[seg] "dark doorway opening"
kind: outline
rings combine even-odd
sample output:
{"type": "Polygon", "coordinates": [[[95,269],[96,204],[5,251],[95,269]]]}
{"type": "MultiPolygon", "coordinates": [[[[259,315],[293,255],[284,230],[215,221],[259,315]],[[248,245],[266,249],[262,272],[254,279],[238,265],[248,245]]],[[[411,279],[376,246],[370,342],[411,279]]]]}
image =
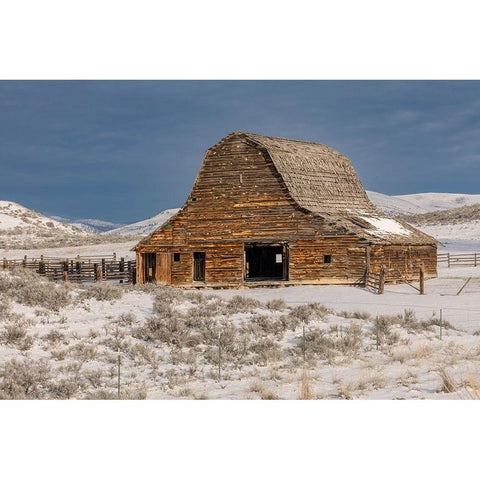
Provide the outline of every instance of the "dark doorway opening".
{"type": "Polygon", "coordinates": [[[194,265],[193,280],[196,281],[205,281],[205,252],[194,252],[193,257],[194,255],[194,265]]]}
{"type": "Polygon", "coordinates": [[[146,283],[155,282],[156,276],[156,253],[147,253],[143,255],[143,262],[144,282],[146,283]]]}
{"type": "Polygon", "coordinates": [[[272,279],[281,280],[287,280],[288,276],[288,264],[287,249],[286,245],[271,245],[245,244],[245,279],[250,280],[268,280],[272,279]]]}

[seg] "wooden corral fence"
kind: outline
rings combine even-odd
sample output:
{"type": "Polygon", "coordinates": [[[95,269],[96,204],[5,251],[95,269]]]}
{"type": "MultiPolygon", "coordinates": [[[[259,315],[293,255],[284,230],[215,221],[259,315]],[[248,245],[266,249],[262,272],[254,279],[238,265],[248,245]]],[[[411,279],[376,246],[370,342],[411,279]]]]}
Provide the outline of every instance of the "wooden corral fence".
{"type": "Polygon", "coordinates": [[[115,253],[111,256],[78,256],[74,258],[63,258],[42,256],[39,258],[29,258],[26,256],[22,259],[11,259],[3,258],[2,267],[6,269],[26,268],[50,279],[56,281],[60,280],[81,283],[89,283],[107,281],[116,282],[125,284],[130,283],[134,284],[136,281],[136,260],[130,260],[126,261],[123,257],[118,260],[115,253]]]}
{"type": "Polygon", "coordinates": [[[401,272],[393,270],[388,270],[382,265],[379,270],[369,270],[366,275],[365,284],[365,288],[369,289],[378,294],[383,294],[384,292],[385,283],[386,279],[393,279],[400,280],[401,282],[410,286],[420,294],[423,295],[425,291],[424,287],[425,283],[425,277],[424,268],[422,265],[418,270],[418,277],[410,278],[405,277],[401,272]],[[419,287],[413,285],[413,282],[419,282],[419,287]]]}
{"type": "Polygon", "coordinates": [[[382,269],[378,272],[374,271],[369,271],[366,276],[366,280],[365,285],[366,288],[375,292],[379,294],[383,294],[384,289],[385,275],[385,271],[386,270],[382,269]]]}
{"type": "Polygon", "coordinates": [[[439,253],[437,256],[437,263],[446,263],[448,267],[455,266],[473,266],[475,267],[480,265],[480,253],[460,253],[456,254],[448,253],[439,253]]]}

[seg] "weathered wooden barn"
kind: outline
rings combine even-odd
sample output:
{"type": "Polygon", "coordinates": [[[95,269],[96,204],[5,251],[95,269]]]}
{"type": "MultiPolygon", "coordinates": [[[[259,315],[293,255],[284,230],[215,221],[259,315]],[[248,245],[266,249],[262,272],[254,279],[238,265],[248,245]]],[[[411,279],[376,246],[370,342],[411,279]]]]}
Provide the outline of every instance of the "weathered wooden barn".
{"type": "Polygon", "coordinates": [[[308,142],[237,132],[230,134],[208,149],[190,194],[180,211],[136,246],[137,264],[137,281],[141,283],[153,281],[175,286],[206,286],[211,287],[308,284],[364,284],[368,273],[384,266],[387,282],[402,282],[417,277],[422,264],[426,278],[437,276],[436,240],[403,222],[393,219],[378,211],[370,201],[349,159],[326,145],[308,142]]]}

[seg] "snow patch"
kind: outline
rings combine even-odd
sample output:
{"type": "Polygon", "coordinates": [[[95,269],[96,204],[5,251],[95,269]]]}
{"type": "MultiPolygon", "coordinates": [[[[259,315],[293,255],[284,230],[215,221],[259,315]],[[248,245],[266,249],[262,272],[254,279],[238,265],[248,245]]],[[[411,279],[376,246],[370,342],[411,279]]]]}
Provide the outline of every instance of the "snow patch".
{"type": "Polygon", "coordinates": [[[402,225],[394,219],[378,217],[361,216],[361,218],[370,224],[375,228],[375,232],[369,232],[377,236],[398,235],[409,236],[413,233],[407,229],[402,225]]]}

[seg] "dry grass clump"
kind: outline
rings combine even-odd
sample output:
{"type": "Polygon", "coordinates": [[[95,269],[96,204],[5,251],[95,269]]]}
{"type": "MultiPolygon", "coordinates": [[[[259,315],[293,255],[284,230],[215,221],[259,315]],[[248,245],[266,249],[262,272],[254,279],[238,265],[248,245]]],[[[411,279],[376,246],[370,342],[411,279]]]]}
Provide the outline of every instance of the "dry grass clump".
{"type": "Polygon", "coordinates": [[[82,363],[96,360],[98,356],[98,346],[82,342],[79,342],[69,348],[69,352],[72,357],[78,360],[82,363]]]}
{"type": "Polygon", "coordinates": [[[382,373],[376,372],[369,372],[365,375],[362,375],[358,380],[354,386],[354,389],[357,391],[378,390],[385,387],[387,383],[387,379],[382,373]]]}
{"type": "Polygon", "coordinates": [[[254,355],[253,361],[261,365],[266,365],[274,359],[279,359],[281,355],[281,347],[279,343],[272,339],[268,338],[264,338],[250,344],[251,351],[254,355]]]}
{"type": "Polygon", "coordinates": [[[380,315],[374,322],[372,332],[372,336],[376,343],[378,337],[379,345],[393,345],[397,343],[400,339],[400,335],[396,332],[392,332],[392,327],[398,324],[399,318],[386,315],[380,315]]]}
{"type": "Polygon", "coordinates": [[[6,345],[13,346],[22,351],[28,350],[33,346],[34,338],[28,334],[28,328],[31,324],[31,321],[27,320],[24,315],[13,312],[11,307],[12,303],[8,301],[0,307],[0,321],[4,328],[0,332],[0,341],[6,345]]]}
{"type": "Polygon", "coordinates": [[[286,328],[286,326],[280,319],[266,315],[262,314],[256,314],[251,317],[249,321],[242,324],[244,331],[248,331],[254,335],[259,336],[266,336],[271,335],[279,340],[282,338],[286,328]]]}
{"type": "Polygon", "coordinates": [[[190,344],[189,340],[191,335],[184,318],[172,314],[170,317],[156,315],[151,317],[140,327],[134,332],[134,336],[148,342],[157,341],[164,343],[168,345],[175,346],[182,348],[190,344]]]}
{"type": "Polygon", "coordinates": [[[54,346],[60,344],[58,343],[63,343],[68,344],[68,341],[66,341],[66,335],[58,330],[56,329],[51,329],[47,334],[42,337],[42,340],[46,342],[51,346],[54,346]]]}
{"type": "Polygon", "coordinates": [[[371,314],[369,312],[356,310],[354,311],[342,311],[337,313],[338,316],[349,319],[356,319],[367,320],[371,318],[371,314]]]}
{"type": "Polygon", "coordinates": [[[94,299],[98,301],[113,301],[121,299],[124,293],[124,289],[116,285],[111,284],[107,283],[97,283],[88,287],[84,287],[78,297],[79,301],[82,301],[90,299],[94,299]]]}
{"type": "Polygon", "coordinates": [[[20,268],[7,272],[0,272],[0,292],[22,304],[35,307],[41,307],[51,311],[58,311],[62,308],[68,306],[72,300],[70,291],[72,287],[67,283],[54,283],[43,278],[30,270],[20,268]]]}
{"type": "Polygon", "coordinates": [[[21,360],[13,359],[4,363],[0,369],[0,398],[7,399],[33,399],[46,398],[51,380],[51,370],[49,364],[44,360],[34,360],[27,358],[21,360]]]}
{"type": "MultiPolygon", "coordinates": [[[[405,309],[403,316],[399,316],[400,322],[399,322],[402,327],[415,333],[418,333],[432,331],[434,326],[440,326],[440,320],[434,311],[430,319],[421,321],[416,318],[416,315],[414,310],[405,309]]],[[[455,329],[448,321],[442,320],[442,324],[443,328],[448,329],[455,329]]]]}
{"type": "Polygon", "coordinates": [[[308,324],[313,321],[319,320],[323,320],[326,316],[328,314],[332,313],[332,310],[324,306],[317,303],[310,303],[312,304],[300,305],[295,307],[291,309],[285,320],[289,328],[293,330],[297,328],[300,324],[308,324]]]}
{"type": "Polygon", "coordinates": [[[222,300],[218,298],[213,298],[208,300],[204,303],[197,304],[197,305],[189,309],[188,316],[193,321],[201,321],[206,319],[210,319],[218,315],[223,315],[224,311],[224,304],[222,300]]]}
{"type": "Polygon", "coordinates": [[[123,313],[118,316],[114,323],[116,323],[120,326],[123,327],[132,327],[137,321],[135,314],[133,312],[129,312],[127,313],[123,313]]]}
{"type": "Polygon", "coordinates": [[[267,302],[266,301],[265,307],[269,310],[278,311],[282,311],[286,310],[287,306],[284,300],[280,299],[273,299],[267,302]]]}
{"type": "Polygon", "coordinates": [[[303,369],[302,373],[301,384],[301,392],[300,399],[303,400],[309,400],[313,399],[313,397],[310,378],[307,370],[303,369]]]}
{"type": "Polygon", "coordinates": [[[262,303],[255,299],[239,295],[235,295],[228,301],[225,307],[225,311],[227,314],[248,313],[254,313],[257,309],[262,307],[262,303]]]}
{"type": "MultiPolygon", "coordinates": [[[[327,330],[316,327],[306,329],[305,337],[306,351],[308,356],[313,355],[318,356],[327,361],[332,361],[336,356],[341,355],[349,357],[355,357],[359,352],[363,345],[362,326],[352,323],[346,328],[336,331],[333,329],[327,330]]],[[[300,354],[303,348],[303,336],[296,336],[297,344],[295,348],[297,354],[300,354]]]]}
{"type": "Polygon", "coordinates": [[[457,391],[458,387],[454,379],[449,375],[445,369],[445,368],[442,367],[438,369],[438,373],[441,379],[442,383],[439,392],[448,393],[452,393],[457,391]]]}
{"type": "Polygon", "coordinates": [[[425,343],[421,343],[416,345],[403,347],[397,347],[391,350],[390,355],[393,361],[397,361],[401,363],[406,363],[410,361],[418,361],[426,359],[430,357],[435,351],[435,346],[425,343]]]}
{"type": "Polygon", "coordinates": [[[279,398],[278,394],[272,391],[267,389],[268,390],[263,390],[260,392],[260,396],[261,400],[278,400],[279,398]]]}

